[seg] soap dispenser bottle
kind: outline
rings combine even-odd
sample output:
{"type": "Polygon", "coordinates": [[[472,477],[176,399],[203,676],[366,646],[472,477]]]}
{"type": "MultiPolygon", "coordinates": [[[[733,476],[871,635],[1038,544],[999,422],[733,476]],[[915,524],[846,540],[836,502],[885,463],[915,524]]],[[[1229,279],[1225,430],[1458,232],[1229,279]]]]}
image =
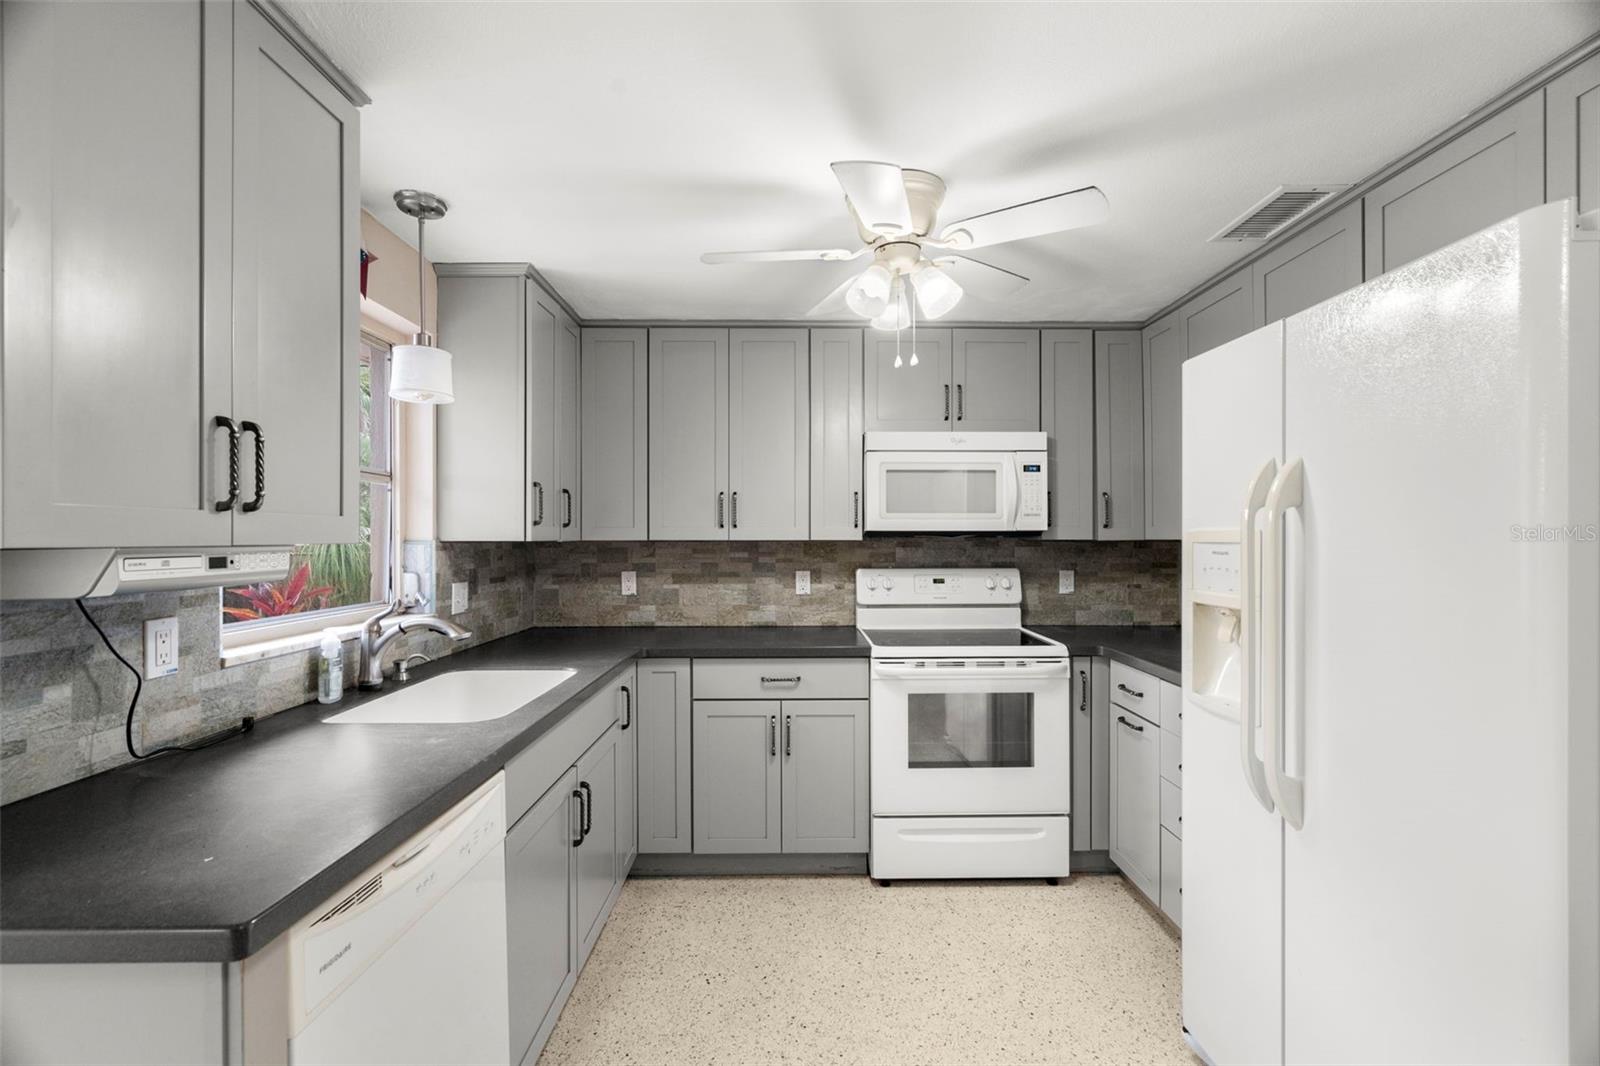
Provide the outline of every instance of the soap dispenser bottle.
{"type": "Polygon", "coordinates": [[[343,681],[343,658],[342,643],[332,630],[326,630],[322,636],[318,666],[318,701],[322,704],[333,704],[339,702],[342,698],[344,686],[343,681]]]}

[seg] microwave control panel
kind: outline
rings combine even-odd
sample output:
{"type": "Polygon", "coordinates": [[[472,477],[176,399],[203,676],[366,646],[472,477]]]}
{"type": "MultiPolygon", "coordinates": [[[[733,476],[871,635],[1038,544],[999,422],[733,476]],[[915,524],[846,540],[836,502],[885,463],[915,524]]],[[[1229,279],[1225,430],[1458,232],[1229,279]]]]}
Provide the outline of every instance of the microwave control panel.
{"type": "Polygon", "coordinates": [[[1019,504],[1016,525],[1019,530],[1044,530],[1048,523],[1048,497],[1046,481],[1046,453],[1018,453],[1017,464],[1019,480],[1019,504]]]}

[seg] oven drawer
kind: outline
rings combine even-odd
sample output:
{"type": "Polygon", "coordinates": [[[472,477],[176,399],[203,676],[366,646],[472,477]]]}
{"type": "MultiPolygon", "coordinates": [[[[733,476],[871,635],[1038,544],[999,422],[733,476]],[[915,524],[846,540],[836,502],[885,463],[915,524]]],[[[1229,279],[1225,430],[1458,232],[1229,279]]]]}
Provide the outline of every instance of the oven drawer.
{"type": "Polygon", "coordinates": [[[1160,723],[1158,681],[1149,675],[1120,663],[1113,661],[1110,665],[1111,702],[1138,715],[1147,721],[1156,724],[1160,723]]]}
{"type": "Polygon", "coordinates": [[[868,661],[863,658],[839,659],[694,659],[692,666],[692,692],[694,700],[717,699],[863,699],[868,697],[868,661]]]}
{"type": "Polygon", "coordinates": [[[1069,818],[1065,816],[1044,817],[955,817],[873,818],[869,868],[872,876],[882,880],[905,878],[975,878],[1060,877],[1070,875],[1071,851],[1069,818]]]}

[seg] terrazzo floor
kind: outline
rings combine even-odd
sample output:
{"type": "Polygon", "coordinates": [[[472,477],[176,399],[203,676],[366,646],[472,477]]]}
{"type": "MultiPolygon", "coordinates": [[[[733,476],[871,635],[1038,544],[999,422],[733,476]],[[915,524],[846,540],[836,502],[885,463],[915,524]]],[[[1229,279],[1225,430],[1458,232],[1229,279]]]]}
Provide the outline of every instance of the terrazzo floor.
{"type": "Polygon", "coordinates": [[[1114,876],[1081,876],[1053,888],[1040,882],[926,882],[877,887],[866,877],[629,879],[541,1057],[541,1066],[625,1064],[893,1063],[1197,1063],[1180,1035],[1180,947],[1175,936],[1114,876]]]}

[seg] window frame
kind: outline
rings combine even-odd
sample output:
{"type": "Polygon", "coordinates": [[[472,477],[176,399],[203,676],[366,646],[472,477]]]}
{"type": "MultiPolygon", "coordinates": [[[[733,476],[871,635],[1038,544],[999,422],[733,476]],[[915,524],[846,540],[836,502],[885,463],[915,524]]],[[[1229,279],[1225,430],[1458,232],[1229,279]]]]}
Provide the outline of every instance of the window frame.
{"type": "MultiPolygon", "coordinates": [[[[388,511],[385,542],[385,597],[360,603],[320,609],[277,618],[230,622],[222,619],[220,644],[224,665],[300,650],[317,644],[323,631],[334,628],[342,639],[352,639],[359,634],[363,622],[394,599],[402,557],[399,533],[399,421],[396,401],[387,396],[393,343],[365,327],[359,333],[363,356],[372,368],[372,392],[374,404],[381,395],[386,411],[383,429],[383,452],[379,453],[379,434],[374,432],[373,468],[357,465],[358,495],[360,484],[380,484],[387,487],[388,511]],[[382,352],[381,383],[373,360],[382,352]],[[380,454],[386,459],[386,470],[375,469],[380,454]]],[[[218,590],[218,611],[221,618],[223,589],[218,590]]]]}

